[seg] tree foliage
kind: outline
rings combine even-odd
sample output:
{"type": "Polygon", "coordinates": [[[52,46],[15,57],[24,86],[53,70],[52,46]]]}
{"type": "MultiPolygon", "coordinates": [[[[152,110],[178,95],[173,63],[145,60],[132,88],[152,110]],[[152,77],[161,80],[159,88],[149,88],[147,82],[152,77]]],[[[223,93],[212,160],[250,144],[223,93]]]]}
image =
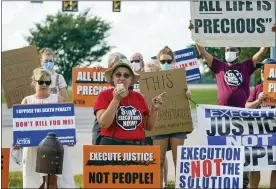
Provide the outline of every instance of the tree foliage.
{"type": "Polygon", "coordinates": [[[86,67],[92,64],[92,63],[100,61],[102,56],[106,54],[111,48],[106,42],[107,33],[111,28],[110,23],[104,21],[97,17],[91,17],[89,14],[89,9],[76,15],[73,13],[69,13],[59,12],[55,15],[48,15],[43,23],[36,23],[34,28],[30,29],[30,34],[24,38],[31,44],[36,46],[38,50],[45,47],[52,48],[57,57],[57,65],[58,67],[57,72],[63,75],[67,83],[71,84],[72,70],[73,67],[86,67]]]}

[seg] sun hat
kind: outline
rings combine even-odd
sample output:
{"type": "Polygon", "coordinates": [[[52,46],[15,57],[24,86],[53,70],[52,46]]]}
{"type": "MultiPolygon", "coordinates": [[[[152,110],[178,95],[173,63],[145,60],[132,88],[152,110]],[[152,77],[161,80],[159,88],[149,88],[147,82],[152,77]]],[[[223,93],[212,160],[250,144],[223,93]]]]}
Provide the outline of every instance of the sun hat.
{"type": "Polygon", "coordinates": [[[260,68],[265,64],[276,64],[276,60],[269,58],[268,58],[264,60],[263,61],[256,64],[256,68],[260,68]]]}
{"type": "Polygon", "coordinates": [[[121,67],[126,67],[132,72],[133,76],[133,80],[131,84],[132,85],[136,84],[140,77],[140,75],[136,72],[133,70],[133,66],[132,65],[129,61],[130,60],[124,59],[120,59],[114,66],[106,71],[105,72],[104,77],[105,75],[105,79],[108,83],[113,84],[112,77],[113,74],[116,69],[116,68],[121,67]]]}

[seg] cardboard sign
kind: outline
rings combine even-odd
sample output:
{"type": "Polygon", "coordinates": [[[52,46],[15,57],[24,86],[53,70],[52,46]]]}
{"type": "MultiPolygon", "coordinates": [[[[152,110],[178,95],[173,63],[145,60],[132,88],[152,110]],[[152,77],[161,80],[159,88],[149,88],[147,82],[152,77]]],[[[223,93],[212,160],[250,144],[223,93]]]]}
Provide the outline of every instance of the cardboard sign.
{"type": "Polygon", "coordinates": [[[276,134],[273,130],[276,119],[276,111],[272,109],[251,109],[230,107],[226,106],[210,105],[197,105],[197,116],[200,139],[199,144],[211,146],[213,145],[228,146],[244,146],[245,154],[244,171],[259,171],[276,170],[276,134]]]}
{"type": "Polygon", "coordinates": [[[165,91],[166,93],[163,97],[163,103],[161,107],[160,111],[158,115],[158,120],[154,130],[146,132],[146,136],[150,136],[168,134],[180,132],[190,132],[193,130],[193,126],[190,107],[189,102],[186,96],[187,85],[186,78],[186,72],[184,67],[179,69],[171,70],[168,71],[150,72],[141,73],[139,83],[140,81],[140,91],[144,96],[150,108],[152,105],[152,99],[165,91]]]}
{"type": "Polygon", "coordinates": [[[263,102],[262,104],[275,106],[276,104],[276,64],[265,64],[264,69],[264,77],[263,86],[263,90],[267,96],[267,97],[263,102]]]}
{"type": "Polygon", "coordinates": [[[194,26],[192,33],[192,39],[201,46],[206,47],[225,47],[229,46],[238,47],[269,47],[275,45],[275,33],[271,31],[271,29],[275,22],[275,11],[274,0],[262,1],[250,0],[244,1],[222,0],[219,1],[215,0],[200,0],[198,1],[190,1],[191,22],[194,26]]]}
{"type": "Polygon", "coordinates": [[[105,81],[104,74],[104,73],[107,69],[103,68],[98,70],[95,68],[73,68],[72,77],[72,96],[73,102],[76,107],[93,107],[95,103],[97,97],[100,92],[107,89],[112,88],[114,87],[105,81]]]}
{"type": "Polygon", "coordinates": [[[236,189],[243,188],[243,172],[244,152],[244,148],[241,146],[237,147],[229,146],[194,146],[190,147],[182,146],[178,146],[177,153],[176,183],[174,188],[227,188],[236,189]]]}
{"type": "Polygon", "coordinates": [[[38,146],[41,141],[46,137],[49,132],[55,132],[57,137],[63,145],[70,144],[76,144],[75,118],[74,105],[71,103],[66,103],[62,104],[39,104],[17,105],[13,105],[13,144],[16,145],[16,144],[22,147],[38,146]]]}
{"type": "Polygon", "coordinates": [[[33,70],[41,66],[40,63],[37,51],[35,46],[30,46],[24,48],[6,51],[2,52],[2,82],[8,108],[12,108],[12,104],[21,104],[24,97],[34,94],[35,91],[31,85],[33,70]]]}
{"type": "Polygon", "coordinates": [[[10,148],[1,148],[1,182],[2,180],[1,188],[8,188],[8,185],[9,181],[8,183],[9,174],[10,152],[10,148]]]}
{"type": "Polygon", "coordinates": [[[83,178],[84,188],[160,188],[160,146],[120,146],[98,145],[97,146],[83,145],[83,178]]]}

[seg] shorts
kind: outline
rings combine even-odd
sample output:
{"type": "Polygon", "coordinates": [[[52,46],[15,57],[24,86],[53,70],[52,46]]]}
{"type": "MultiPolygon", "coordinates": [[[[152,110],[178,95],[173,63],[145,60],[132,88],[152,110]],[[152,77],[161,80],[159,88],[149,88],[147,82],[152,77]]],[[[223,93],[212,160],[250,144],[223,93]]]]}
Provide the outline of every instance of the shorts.
{"type": "Polygon", "coordinates": [[[175,133],[162,135],[152,136],[153,141],[154,140],[158,140],[170,138],[171,138],[186,139],[187,137],[187,133],[185,132],[178,132],[180,133],[175,133]]]}

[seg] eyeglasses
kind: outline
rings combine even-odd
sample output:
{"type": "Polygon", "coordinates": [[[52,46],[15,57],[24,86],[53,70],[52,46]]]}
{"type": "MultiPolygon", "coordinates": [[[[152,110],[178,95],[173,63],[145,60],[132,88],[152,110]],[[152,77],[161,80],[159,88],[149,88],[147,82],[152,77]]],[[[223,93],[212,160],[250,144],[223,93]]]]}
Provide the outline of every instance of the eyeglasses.
{"type": "Polygon", "coordinates": [[[118,78],[122,77],[122,76],[127,79],[131,76],[130,74],[126,73],[123,74],[119,72],[114,74],[116,75],[115,76],[118,78]]]}
{"type": "Polygon", "coordinates": [[[51,81],[47,81],[37,80],[39,81],[35,81],[40,85],[43,85],[45,83],[48,87],[51,83],[51,81]]]}
{"type": "Polygon", "coordinates": [[[135,63],[133,62],[138,63],[141,61],[139,60],[132,60],[131,63],[135,63]]]}
{"type": "Polygon", "coordinates": [[[167,62],[169,64],[171,64],[173,60],[160,60],[161,65],[162,64],[165,64],[167,62]]]}

